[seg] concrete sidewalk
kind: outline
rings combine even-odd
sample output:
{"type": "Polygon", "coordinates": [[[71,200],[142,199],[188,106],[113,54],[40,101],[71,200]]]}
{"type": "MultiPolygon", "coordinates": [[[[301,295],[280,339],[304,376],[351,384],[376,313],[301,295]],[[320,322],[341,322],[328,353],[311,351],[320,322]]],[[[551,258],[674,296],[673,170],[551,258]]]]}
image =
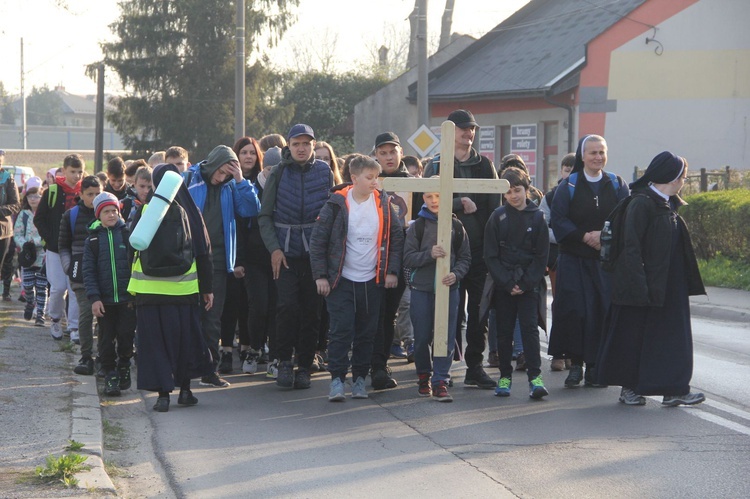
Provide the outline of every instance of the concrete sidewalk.
{"type": "Polygon", "coordinates": [[[741,322],[748,322],[750,319],[750,292],[741,290],[713,287],[706,287],[707,296],[696,296],[690,298],[691,308],[692,315],[708,318],[728,321],[741,322]]]}

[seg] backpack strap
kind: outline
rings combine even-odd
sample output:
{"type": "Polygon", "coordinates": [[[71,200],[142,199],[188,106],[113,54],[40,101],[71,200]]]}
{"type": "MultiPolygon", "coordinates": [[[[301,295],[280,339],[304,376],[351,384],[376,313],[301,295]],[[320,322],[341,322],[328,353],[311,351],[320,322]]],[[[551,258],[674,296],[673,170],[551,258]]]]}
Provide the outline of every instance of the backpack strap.
{"type": "Polygon", "coordinates": [[[24,238],[28,237],[27,236],[28,224],[29,216],[28,212],[24,211],[22,215],[22,220],[24,232],[24,238]]]}
{"type": "Polygon", "coordinates": [[[79,208],[78,204],[71,209],[70,215],[71,233],[71,239],[74,233],[79,209],[79,208]]]}
{"type": "MultiPolygon", "coordinates": [[[[570,174],[567,180],[567,184],[570,198],[572,201],[575,190],[575,186],[578,179],[578,171],[570,174]]],[[[617,175],[611,172],[604,172],[609,178],[615,191],[616,196],[619,195],[620,185],[617,175]]]]}
{"type": "Polygon", "coordinates": [[[48,205],[51,209],[54,206],[57,200],[58,189],[58,185],[56,183],[52,185],[47,189],[48,197],[48,205]]]}

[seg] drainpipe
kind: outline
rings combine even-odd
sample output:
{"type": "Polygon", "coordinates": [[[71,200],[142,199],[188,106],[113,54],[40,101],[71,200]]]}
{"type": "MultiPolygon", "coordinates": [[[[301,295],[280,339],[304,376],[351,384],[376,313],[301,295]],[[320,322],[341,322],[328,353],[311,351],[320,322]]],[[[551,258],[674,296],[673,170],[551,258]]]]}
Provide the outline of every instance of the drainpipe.
{"type": "Polygon", "coordinates": [[[544,100],[550,104],[567,110],[568,116],[568,142],[569,144],[568,151],[564,152],[575,151],[575,147],[576,141],[575,141],[573,121],[574,115],[574,107],[571,105],[558,102],[554,101],[550,99],[547,93],[544,93],[544,100]]]}

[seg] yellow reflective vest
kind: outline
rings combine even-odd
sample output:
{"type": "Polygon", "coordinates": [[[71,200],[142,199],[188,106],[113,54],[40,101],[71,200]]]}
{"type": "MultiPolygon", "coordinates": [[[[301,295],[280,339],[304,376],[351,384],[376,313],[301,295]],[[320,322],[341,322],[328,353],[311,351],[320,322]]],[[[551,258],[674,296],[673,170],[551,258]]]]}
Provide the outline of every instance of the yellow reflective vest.
{"type": "Polygon", "coordinates": [[[181,296],[195,294],[199,294],[199,288],[196,262],[194,260],[190,268],[183,274],[179,276],[169,277],[159,277],[149,276],[143,273],[138,255],[133,264],[131,276],[128,287],[128,292],[134,295],[139,293],[148,294],[154,294],[172,296],[181,296]]]}

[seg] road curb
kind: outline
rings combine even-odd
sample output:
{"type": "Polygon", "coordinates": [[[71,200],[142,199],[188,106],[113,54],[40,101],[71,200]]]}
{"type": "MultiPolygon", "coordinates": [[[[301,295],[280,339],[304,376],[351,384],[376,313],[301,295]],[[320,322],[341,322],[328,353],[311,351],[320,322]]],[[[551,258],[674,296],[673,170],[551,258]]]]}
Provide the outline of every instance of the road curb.
{"type": "Polygon", "coordinates": [[[100,401],[97,389],[97,381],[95,376],[77,376],[78,385],[73,388],[71,440],[83,443],[84,445],[80,452],[88,455],[86,463],[91,469],[74,475],[78,481],[78,488],[89,490],[94,489],[105,492],[116,493],[115,486],[105,470],[103,460],[103,436],[100,401]]]}
{"type": "Polygon", "coordinates": [[[704,303],[697,303],[691,302],[691,314],[697,316],[704,318],[735,322],[746,322],[750,321],[750,311],[726,307],[718,306],[714,304],[704,303]]]}

